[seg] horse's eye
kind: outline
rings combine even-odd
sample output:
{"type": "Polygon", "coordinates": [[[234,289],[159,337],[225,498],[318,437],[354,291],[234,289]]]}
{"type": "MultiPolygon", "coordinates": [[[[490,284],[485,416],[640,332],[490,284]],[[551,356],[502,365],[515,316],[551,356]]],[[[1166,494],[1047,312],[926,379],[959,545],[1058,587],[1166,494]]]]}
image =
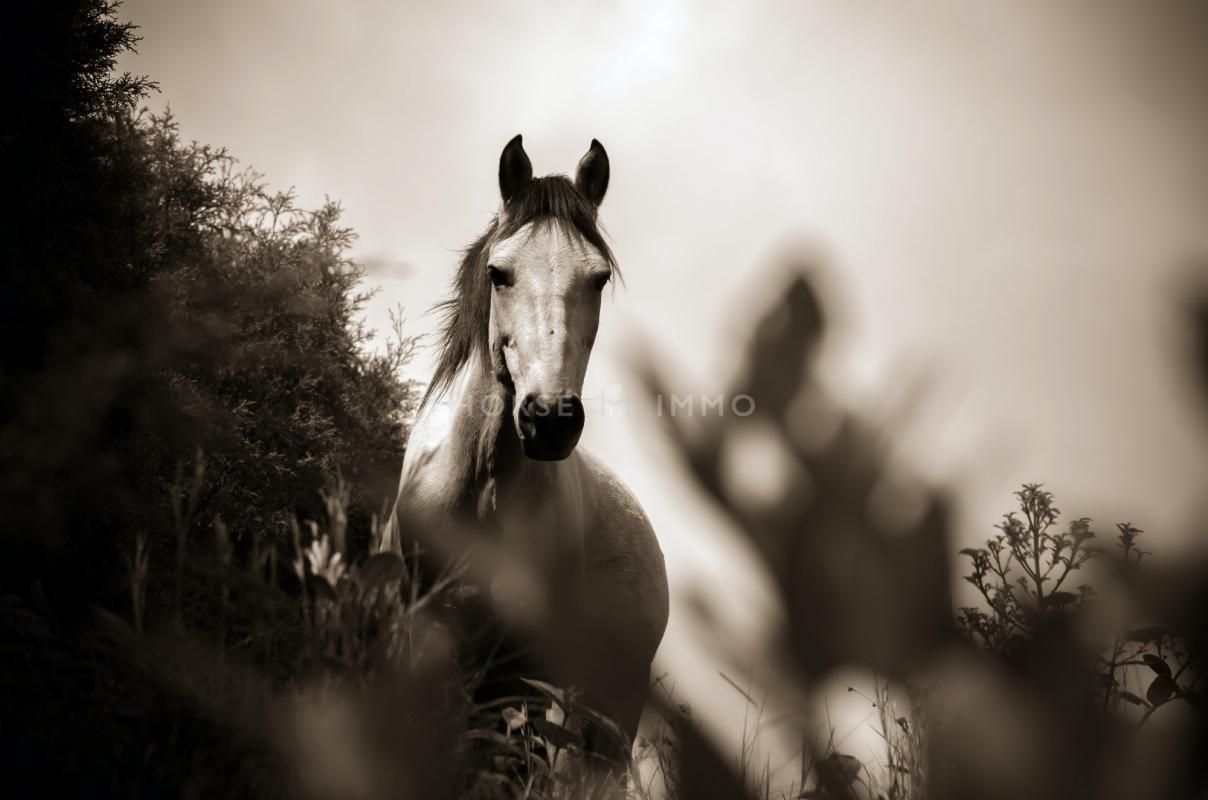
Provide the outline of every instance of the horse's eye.
{"type": "Polygon", "coordinates": [[[592,279],[592,284],[597,291],[602,291],[608,283],[611,277],[611,272],[603,273],[595,275],[592,279]]]}
{"type": "Polygon", "coordinates": [[[488,274],[492,284],[495,288],[510,286],[512,283],[512,279],[509,273],[502,270],[493,265],[488,265],[488,274]]]}

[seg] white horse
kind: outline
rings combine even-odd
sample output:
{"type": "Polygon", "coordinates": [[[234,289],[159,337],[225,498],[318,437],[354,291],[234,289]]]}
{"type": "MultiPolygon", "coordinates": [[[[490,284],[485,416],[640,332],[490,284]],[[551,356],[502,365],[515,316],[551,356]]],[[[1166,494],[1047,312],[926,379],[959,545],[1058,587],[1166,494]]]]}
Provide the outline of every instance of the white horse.
{"type": "Polygon", "coordinates": [[[419,540],[426,548],[453,554],[477,535],[517,567],[506,574],[495,572],[488,591],[504,607],[504,617],[527,623],[549,647],[557,679],[584,688],[584,702],[610,717],[633,741],[650,681],[650,666],[668,619],[668,589],[663,557],[651,525],[633,494],[606,465],[577,446],[586,417],[580,395],[599,320],[602,293],[618,268],[597,224],[597,211],[609,183],[609,163],[604,148],[594,139],[572,182],[560,174],[535,179],[519,134],[502,151],[499,172],[502,207],[486,231],[465,253],[447,302],[437,367],[418,414],[405,454],[395,512],[383,538],[383,547],[399,551],[401,541],[419,540]]]}

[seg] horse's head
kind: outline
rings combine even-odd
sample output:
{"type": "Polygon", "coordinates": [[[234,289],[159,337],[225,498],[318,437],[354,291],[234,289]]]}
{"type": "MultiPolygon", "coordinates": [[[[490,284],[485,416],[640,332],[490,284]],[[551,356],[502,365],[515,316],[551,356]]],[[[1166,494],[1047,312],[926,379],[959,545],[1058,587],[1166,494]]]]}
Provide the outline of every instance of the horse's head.
{"type": "Polygon", "coordinates": [[[502,379],[510,382],[514,396],[513,423],[528,458],[557,461],[571,455],[584,426],[584,408],[580,395],[589,358],[597,331],[602,293],[614,270],[612,255],[596,227],[596,212],[609,183],[609,163],[604,148],[595,140],[580,162],[573,184],[562,175],[533,179],[531,164],[519,136],[514,137],[501,154],[499,177],[503,206],[496,235],[482,264],[490,281],[489,345],[493,366],[502,379]]]}

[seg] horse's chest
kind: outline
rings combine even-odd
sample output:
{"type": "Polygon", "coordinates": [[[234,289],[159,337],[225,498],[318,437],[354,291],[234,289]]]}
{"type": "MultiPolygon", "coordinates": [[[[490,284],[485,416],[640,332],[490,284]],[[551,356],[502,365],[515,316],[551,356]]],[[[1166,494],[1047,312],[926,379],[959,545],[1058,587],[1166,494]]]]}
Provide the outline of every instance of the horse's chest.
{"type": "Polygon", "coordinates": [[[547,474],[533,476],[510,487],[497,498],[496,514],[501,542],[505,549],[547,577],[582,572],[584,555],[584,519],[582,495],[577,481],[568,476],[547,474]]]}

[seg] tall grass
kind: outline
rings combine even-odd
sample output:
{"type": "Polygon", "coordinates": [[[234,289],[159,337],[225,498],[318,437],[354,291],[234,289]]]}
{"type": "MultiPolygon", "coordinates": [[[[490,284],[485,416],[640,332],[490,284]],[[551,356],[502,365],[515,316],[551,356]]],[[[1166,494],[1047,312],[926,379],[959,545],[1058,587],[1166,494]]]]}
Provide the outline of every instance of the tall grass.
{"type": "MultiPolygon", "coordinates": [[[[185,693],[198,702],[198,714],[233,732],[232,743],[249,739],[286,765],[273,793],[341,797],[427,796],[540,798],[644,795],[640,781],[589,754],[583,735],[584,724],[595,725],[624,741],[623,732],[583,702],[573,687],[558,687],[531,677],[524,682],[530,691],[478,702],[478,690],[501,654],[466,645],[492,633],[469,628],[459,612],[468,593],[464,562],[453,562],[437,575],[423,575],[418,547],[402,558],[389,552],[358,556],[348,550],[346,531],[349,487],[337,477],[323,492],[325,518],[294,522],[287,553],[256,537],[242,559],[236,556],[221,519],[213,523],[214,545],[206,554],[187,552],[187,537],[179,536],[170,614],[149,623],[144,600],[157,575],[139,536],[130,557],[130,621],[101,611],[101,628],[125,671],[136,673],[135,661],[158,690],[185,693]],[[268,717],[251,724],[245,713],[252,698],[268,717]],[[396,715],[380,713],[393,705],[396,715]]],[[[191,502],[205,469],[199,466],[188,486],[175,489],[178,531],[190,527],[191,502]]],[[[117,729],[125,747],[147,747],[136,729],[117,729]]],[[[226,788],[243,793],[258,791],[235,773],[226,788]]],[[[380,516],[373,518],[371,540],[381,536],[380,516]]],[[[182,789],[192,790],[187,771],[181,771],[182,789]]],[[[111,698],[98,697],[84,702],[107,703],[111,698]]]]}

